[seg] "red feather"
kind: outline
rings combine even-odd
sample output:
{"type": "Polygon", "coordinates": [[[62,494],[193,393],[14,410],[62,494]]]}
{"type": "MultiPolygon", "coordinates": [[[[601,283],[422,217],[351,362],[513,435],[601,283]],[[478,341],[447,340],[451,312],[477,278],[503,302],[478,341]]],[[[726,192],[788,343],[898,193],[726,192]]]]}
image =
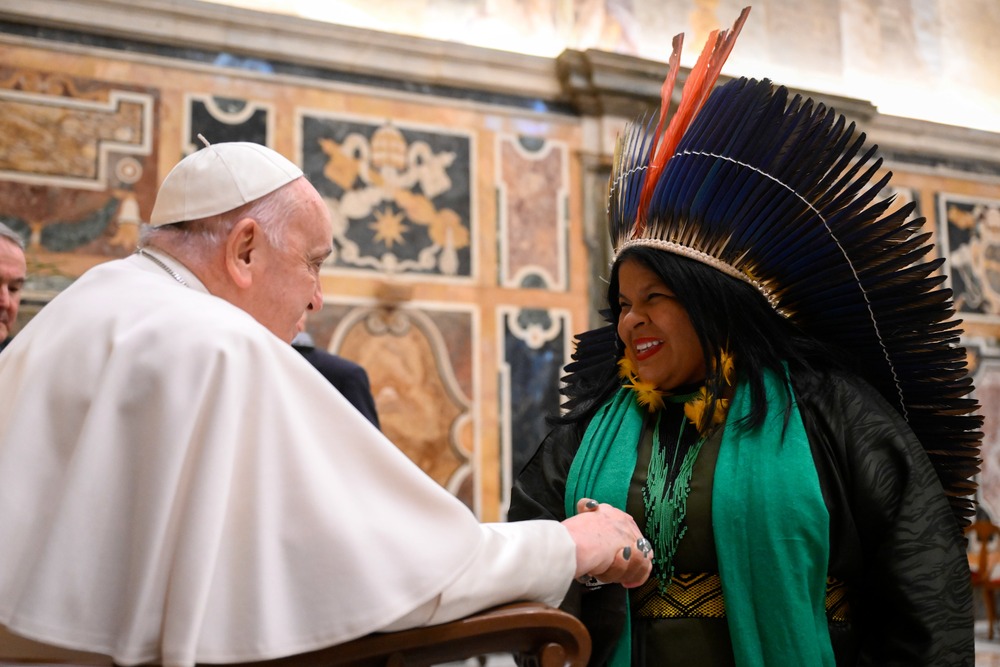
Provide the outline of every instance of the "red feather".
{"type": "Polygon", "coordinates": [[[661,90],[661,104],[660,119],[654,137],[654,145],[650,151],[650,160],[641,195],[633,237],[641,236],[645,229],[648,206],[659,177],[688,127],[710,94],[745,22],[750,10],[749,6],[744,8],[731,29],[724,31],[712,31],[696,63],[685,81],[678,109],[664,131],[663,127],[666,119],[678,70],[683,34],[676,36],[673,41],[673,49],[669,62],[669,70],[661,90]]]}

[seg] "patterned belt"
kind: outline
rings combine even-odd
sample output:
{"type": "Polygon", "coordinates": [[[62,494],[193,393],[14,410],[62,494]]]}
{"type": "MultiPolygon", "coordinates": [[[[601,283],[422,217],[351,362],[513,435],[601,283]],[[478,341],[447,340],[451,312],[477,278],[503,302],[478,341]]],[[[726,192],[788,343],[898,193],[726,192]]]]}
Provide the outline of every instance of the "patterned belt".
{"type": "MultiPolygon", "coordinates": [[[[726,616],[720,577],[717,573],[681,573],[673,576],[664,596],[660,594],[656,579],[651,578],[643,585],[632,592],[633,608],[638,616],[652,618],[722,618],[726,616]]],[[[841,623],[849,620],[849,607],[846,584],[832,577],[827,579],[825,605],[827,616],[830,621],[841,623]]]]}

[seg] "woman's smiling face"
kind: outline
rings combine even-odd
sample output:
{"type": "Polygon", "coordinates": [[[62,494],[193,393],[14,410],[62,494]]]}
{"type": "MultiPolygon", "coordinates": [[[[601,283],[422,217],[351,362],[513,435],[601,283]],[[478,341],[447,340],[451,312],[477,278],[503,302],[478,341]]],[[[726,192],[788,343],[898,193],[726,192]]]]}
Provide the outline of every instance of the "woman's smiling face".
{"type": "Polygon", "coordinates": [[[625,354],[634,365],[642,381],[651,383],[661,390],[667,391],[678,387],[702,382],[706,376],[703,350],[686,310],[657,274],[635,259],[624,259],[618,269],[619,306],[620,310],[617,323],[618,334],[625,346],[625,354]]]}

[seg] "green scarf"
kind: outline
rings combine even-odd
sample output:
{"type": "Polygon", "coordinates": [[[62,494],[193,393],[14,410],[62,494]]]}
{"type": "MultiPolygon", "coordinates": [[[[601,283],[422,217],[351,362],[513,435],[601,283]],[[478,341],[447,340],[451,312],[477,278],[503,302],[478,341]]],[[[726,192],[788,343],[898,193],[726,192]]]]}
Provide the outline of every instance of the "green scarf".
{"type": "MultiPolygon", "coordinates": [[[[829,549],[829,520],[801,416],[794,401],[786,429],[784,421],[785,405],[782,380],[768,372],[764,379],[768,409],[764,425],[750,433],[733,426],[751,409],[747,383],[739,383],[730,407],[715,472],[712,501],[712,520],[727,616],[736,662],[741,667],[784,667],[835,664],[824,607],[829,549]]],[[[590,422],[567,477],[565,501],[566,516],[573,516],[577,499],[586,496],[625,510],[629,484],[636,464],[638,441],[645,412],[636,402],[633,390],[622,388],[600,408],[590,422]]],[[[631,664],[631,631],[627,605],[626,624],[609,664],[618,667],[631,664]]]]}

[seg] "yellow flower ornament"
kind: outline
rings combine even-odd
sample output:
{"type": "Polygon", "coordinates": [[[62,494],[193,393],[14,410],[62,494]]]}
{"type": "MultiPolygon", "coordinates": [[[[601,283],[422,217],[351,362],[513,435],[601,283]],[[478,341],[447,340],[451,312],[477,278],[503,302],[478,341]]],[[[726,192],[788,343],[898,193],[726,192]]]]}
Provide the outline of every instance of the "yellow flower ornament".
{"type": "MultiPolygon", "coordinates": [[[[685,415],[697,429],[699,433],[703,434],[724,422],[729,406],[729,399],[718,399],[715,403],[714,413],[710,419],[705,414],[713,396],[707,386],[703,386],[690,397],[684,404],[685,415]]],[[[645,382],[640,379],[634,365],[628,357],[623,356],[618,362],[619,376],[623,381],[623,386],[635,391],[638,404],[645,407],[651,412],[655,412],[663,408],[665,393],[649,382],[645,382]]],[[[735,371],[732,356],[723,350],[720,354],[722,369],[722,379],[725,387],[732,387],[735,377],[735,371]]]]}

